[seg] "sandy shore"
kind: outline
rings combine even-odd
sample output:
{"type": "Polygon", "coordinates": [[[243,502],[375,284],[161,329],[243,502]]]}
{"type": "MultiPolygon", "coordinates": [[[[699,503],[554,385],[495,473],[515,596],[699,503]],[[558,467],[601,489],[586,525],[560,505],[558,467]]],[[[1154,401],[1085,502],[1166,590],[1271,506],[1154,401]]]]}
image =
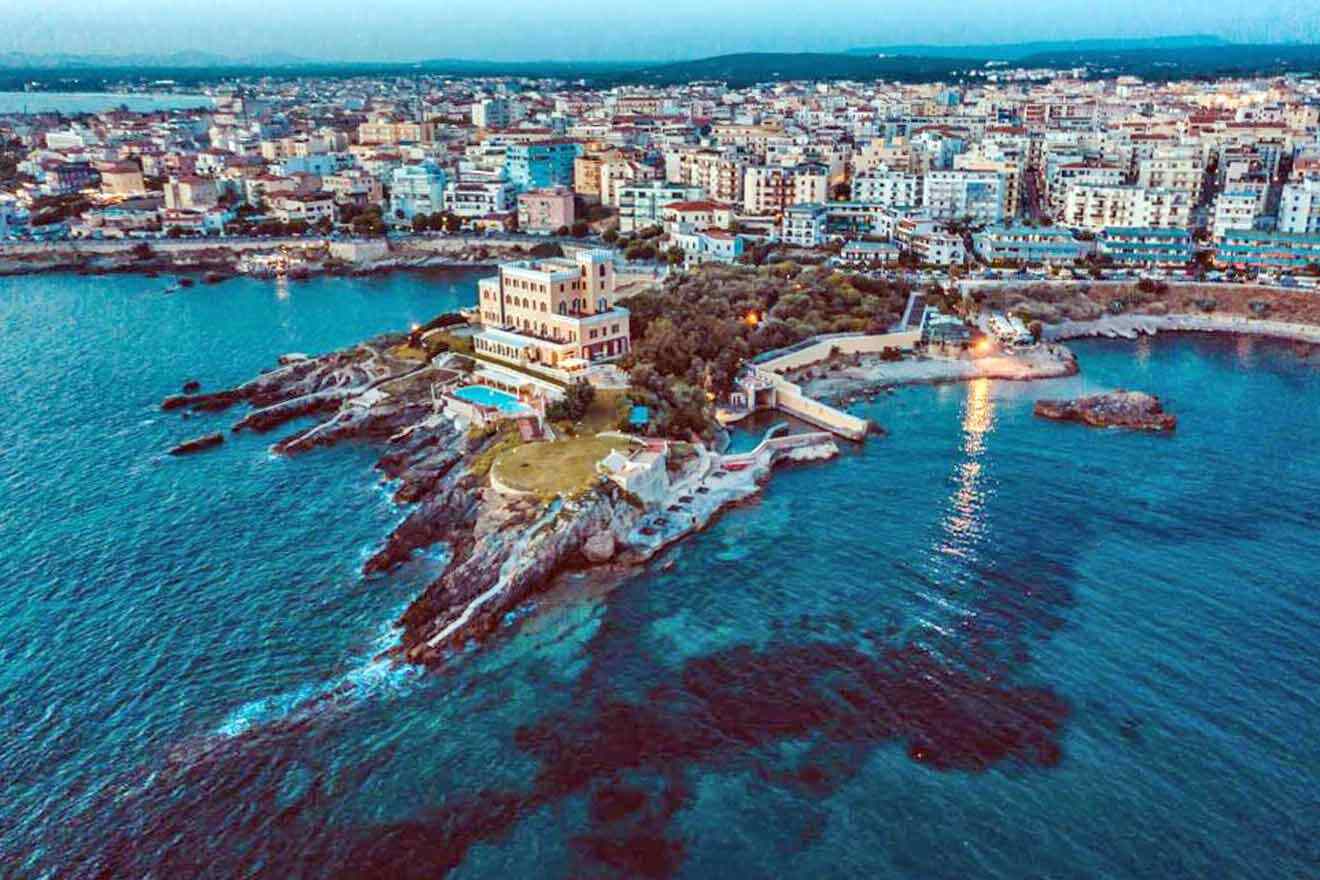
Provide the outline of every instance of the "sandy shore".
{"type": "Polygon", "coordinates": [[[1152,335],[1162,332],[1215,332],[1262,336],[1290,341],[1320,344],[1320,327],[1314,325],[1222,315],[1123,315],[1106,317],[1090,321],[1071,321],[1045,326],[1044,337],[1050,341],[1092,337],[1133,339],[1142,335],[1152,335]]]}
{"type": "Polygon", "coordinates": [[[804,393],[814,398],[838,402],[856,394],[864,394],[882,387],[907,384],[965,381],[984,378],[1001,380],[1022,381],[1061,377],[1076,374],[1077,368],[1075,357],[1066,347],[1057,345],[1039,345],[1010,354],[1002,354],[973,359],[932,357],[906,358],[900,361],[886,362],[877,358],[865,359],[861,363],[801,381],[804,393]]]}

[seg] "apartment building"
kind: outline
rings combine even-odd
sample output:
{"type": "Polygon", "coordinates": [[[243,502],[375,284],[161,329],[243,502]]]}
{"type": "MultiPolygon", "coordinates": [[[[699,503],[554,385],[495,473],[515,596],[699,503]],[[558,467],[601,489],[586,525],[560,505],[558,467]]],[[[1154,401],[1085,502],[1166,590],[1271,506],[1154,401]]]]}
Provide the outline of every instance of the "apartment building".
{"type": "Polygon", "coordinates": [[[365,145],[394,145],[406,143],[421,143],[428,144],[434,142],[434,124],[429,122],[398,121],[385,117],[377,117],[358,125],[358,143],[365,145]]]}
{"type": "Polygon", "coordinates": [[[1230,230],[1217,245],[1215,258],[1217,263],[1241,268],[1294,270],[1312,266],[1320,266],[1320,235],[1312,234],[1303,235],[1272,232],[1230,230]]]}
{"type": "Polygon", "coordinates": [[[219,196],[215,181],[197,176],[186,176],[182,177],[171,177],[164,187],[164,205],[166,210],[185,211],[198,210],[215,206],[218,202],[219,196]]]}
{"type": "Polygon", "coordinates": [[[1106,227],[1155,228],[1186,228],[1191,224],[1192,200],[1186,192],[1173,190],[1150,190],[1135,186],[1095,186],[1073,185],[1068,187],[1067,196],[1061,222],[1070,227],[1098,232],[1106,227]]]}
{"type": "Polygon", "coordinates": [[[390,193],[390,212],[396,219],[410,221],[418,214],[431,214],[443,211],[447,178],[445,172],[433,162],[425,162],[413,165],[406,165],[395,169],[391,176],[390,193]]]}
{"type": "Polygon", "coordinates": [[[575,221],[574,193],[564,186],[551,189],[537,190],[520,194],[517,200],[519,229],[523,231],[553,233],[563,228],[571,227],[575,221]]]}
{"type": "Polygon", "coordinates": [[[510,127],[514,119],[514,107],[512,102],[505,98],[490,98],[474,102],[471,107],[471,120],[474,126],[481,129],[505,129],[510,127]]]}
{"type": "Polygon", "coordinates": [[[648,165],[626,157],[621,156],[603,161],[600,166],[600,188],[599,192],[601,203],[616,208],[620,206],[621,192],[624,187],[656,179],[659,175],[657,170],[648,165]]]}
{"type": "Polygon", "coordinates": [[[744,175],[743,204],[746,213],[756,215],[781,215],[792,205],[824,203],[829,198],[829,178],[828,169],[825,165],[816,163],[805,163],[794,167],[768,166],[752,166],[747,168],[744,175]]]}
{"type": "Polygon", "coordinates": [[[737,234],[718,229],[703,229],[686,224],[679,224],[670,235],[674,244],[683,251],[686,264],[690,265],[711,262],[733,263],[737,261],[744,251],[744,239],[737,234]]]}
{"type": "Polygon", "coordinates": [[[144,178],[141,168],[136,162],[127,161],[101,164],[98,168],[102,194],[111,197],[124,197],[142,194],[146,189],[144,178]]]}
{"type": "Polygon", "coordinates": [[[451,182],[447,185],[445,195],[445,208],[460,217],[481,217],[493,214],[504,214],[514,209],[516,192],[513,185],[500,181],[488,182],[451,182]]]}
{"type": "Polygon", "coordinates": [[[325,192],[295,192],[277,196],[271,202],[271,212],[276,218],[285,223],[300,222],[312,224],[325,220],[334,221],[334,200],[332,194],[325,192]]]}
{"type": "Polygon", "coordinates": [[[1064,215],[1069,191],[1074,187],[1115,187],[1124,184],[1124,172],[1116,166],[1095,164],[1087,161],[1068,161],[1057,164],[1047,164],[1043,173],[1042,192],[1048,212],[1057,219],[1064,215]]]}
{"type": "Polygon", "coordinates": [[[739,204],[743,203],[744,169],[743,163],[713,150],[675,150],[665,153],[665,180],[700,187],[708,198],[727,203],[739,204]]]}
{"type": "Polygon", "coordinates": [[[1298,182],[1289,183],[1283,186],[1280,199],[1277,228],[1279,232],[1290,235],[1311,235],[1320,234],[1320,177],[1311,177],[1298,182]]]}
{"type": "Polygon", "coordinates": [[[950,219],[969,218],[974,223],[989,224],[1001,222],[1005,215],[1006,188],[1003,175],[997,171],[932,171],[924,175],[922,203],[924,209],[937,218],[950,219]]]}
{"type": "Polygon", "coordinates": [[[1023,264],[1069,264],[1085,257],[1091,250],[1090,243],[1077,240],[1069,230],[1057,227],[1008,226],[988,228],[973,235],[973,248],[978,257],[990,264],[1005,262],[1023,264]]]}
{"type": "Polygon", "coordinates": [[[337,204],[342,205],[351,204],[360,207],[378,204],[383,200],[384,188],[379,178],[361,169],[350,168],[322,177],[322,187],[332,194],[337,204]]]}
{"type": "Polygon", "coordinates": [[[780,237],[783,242],[790,245],[809,248],[824,245],[827,219],[825,204],[809,204],[789,207],[783,214],[780,237]]]}
{"type": "Polygon", "coordinates": [[[533,143],[513,144],[508,147],[505,168],[508,181],[521,191],[559,186],[571,186],[574,178],[574,161],[581,153],[581,145],[573,141],[553,140],[533,143]]]}
{"type": "Polygon", "coordinates": [[[644,184],[624,186],[618,189],[619,231],[625,234],[650,227],[663,225],[665,207],[677,203],[700,200],[704,194],[700,187],[657,181],[652,181],[644,184]]]}
{"type": "Polygon", "coordinates": [[[617,358],[629,350],[629,311],[614,304],[616,297],[613,255],[607,250],[583,250],[568,258],[523,261],[501,264],[498,275],[479,281],[478,311],[483,329],[472,338],[477,353],[523,365],[539,365],[557,369],[573,369],[582,363],[617,358]]]}
{"type": "Polygon", "coordinates": [[[1004,159],[992,159],[966,154],[954,157],[954,170],[998,175],[1003,189],[1003,215],[1005,219],[1015,218],[1019,215],[1024,184],[1025,166],[1016,160],[1004,159]]]}
{"type": "Polygon", "coordinates": [[[966,263],[965,243],[961,236],[942,232],[931,232],[915,236],[911,241],[911,250],[921,264],[947,267],[966,263]]]}
{"type": "Polygon", "coordinates": [[[1212,233],[1216,241],[1222,240],[1229,231],[1251,230],[1256,228],[1259,210],[1259,198],[1257,192],[1223,192],[1216,197],[1213,208],[1212,233]]]}
{"type": "Polygon", "coordinates": [[[1119,265],[1147,267],[1173,267],[1187,265],[1195,255],[1190,230],[1183,228],[1121,227],[1116,226],[1103,229],[1096,239],[1100,253],[1119,265]]]}
{"type": "Polygon", "coordinates": [[[903,171],[896,171],[881,167],[877,169],[860,172],[851,181],[851,199],[856,202],[872,203],[888,207],[916,207],[920,202],[922,191],[921,176],[903,171]]]}
{"type": "Polygon", "coordinates": [[[1204,176],[1204,170],[1198,151],[1192,147],[1164,147],[1155,149],[1150,157],[1139,161],[1136,185],[1148,189],[1164,189],[1186,192],[1194,205],[1200,198],[1204,176]]]}
{"type": "Polygon", "coordinates": [[[672,234],[678,228],[687,227],[701,230],[726,229],[732,225],[734,218],[734,212],[731,206],[706,200],[673,201],[662,207],[663,228],[667,234],[672,234]]]}

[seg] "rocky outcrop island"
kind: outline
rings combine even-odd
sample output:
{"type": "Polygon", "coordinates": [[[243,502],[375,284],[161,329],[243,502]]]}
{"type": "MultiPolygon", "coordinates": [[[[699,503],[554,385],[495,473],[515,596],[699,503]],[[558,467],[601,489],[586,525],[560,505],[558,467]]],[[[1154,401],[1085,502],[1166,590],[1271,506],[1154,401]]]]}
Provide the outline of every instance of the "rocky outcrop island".
{"type": "Polygon", "coordinates": [[[1094,427],[1111,427],[1158,432],[1172,432],[1178,423],[1175,415],[1165,412],[1158,397],[1144,392],[1121,390],[1078,398],[1073,400],[1040,400],[1035,403],[1034,412],[1036,416],[1052,420],[1075,422],[1094,427]]]}

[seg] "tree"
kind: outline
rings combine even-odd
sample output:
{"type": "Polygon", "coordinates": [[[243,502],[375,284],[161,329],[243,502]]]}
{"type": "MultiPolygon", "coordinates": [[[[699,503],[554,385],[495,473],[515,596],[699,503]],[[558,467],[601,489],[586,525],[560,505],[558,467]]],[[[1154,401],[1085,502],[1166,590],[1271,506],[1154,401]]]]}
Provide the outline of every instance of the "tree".
{"type": "Polygon", "coordinates": [[[463,223],[462,219],[453,213],[448,213],[444,219],[444,227],[446,233],[453,234],[461,230],[463,223]]]}
{"type": "Polygon", "coordinates": [[[414,216],[412,220],[412,227],[414,232],[421,233],[428,231],[430,228],[429,216],[419,213],[414,216]]]}
{"type": "Polygon", "coordinates": [[[587,223],[583,221],[576,221],[571,228],[571,235],[575,238],[581,238],[586,236],[589,230],[589,227],[587,223]]]}
{"type": "Polygon", "coordinates": [[[576,422],[582,419],[594,401],[596,392],[595,387],[584,379],[579,379],[567,388],[563,399],[551,403],[547,408],[547,417],[553,421],[567,420],[576,422]]]}
{"type": "Polygon", "coordinates": [[[684,260],[686,255],[683,249],[677,245],[673,245],[666,251],[666,258],[669,264],[675,266],[680,265],[684,260]]]}
{"type": "Polygon", "coordinates": [[[615,228],[611,227],[604,232],[602,236],[603,241],[608,244],[614,244],[619,238],[619,231],[615,228]]]}
{"type": "Polygon", "coordinates": [[[556,229],[555,235],[559,237],[565,237],[569,236],[570,232],[570,227],[566,225],[562,225],[556,229]]]}

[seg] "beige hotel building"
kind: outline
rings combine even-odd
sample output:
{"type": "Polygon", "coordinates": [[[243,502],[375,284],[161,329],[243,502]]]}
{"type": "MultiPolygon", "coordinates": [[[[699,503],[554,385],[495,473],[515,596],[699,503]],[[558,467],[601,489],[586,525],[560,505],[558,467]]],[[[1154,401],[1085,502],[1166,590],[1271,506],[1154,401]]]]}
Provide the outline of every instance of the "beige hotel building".
{"type": "Polygon", "coordinates": [[[480,280],[478,309],[483,329],[473,337],[475,350],[481,354],[520,365],[538,365],[572,372],[593,362],[617,358],[629,350],[629,311],[615,305],[615,282],[613,254],[606,250],[583,250],[570,257],[523,261],[501,264],[498,275],[480,280]]]}

